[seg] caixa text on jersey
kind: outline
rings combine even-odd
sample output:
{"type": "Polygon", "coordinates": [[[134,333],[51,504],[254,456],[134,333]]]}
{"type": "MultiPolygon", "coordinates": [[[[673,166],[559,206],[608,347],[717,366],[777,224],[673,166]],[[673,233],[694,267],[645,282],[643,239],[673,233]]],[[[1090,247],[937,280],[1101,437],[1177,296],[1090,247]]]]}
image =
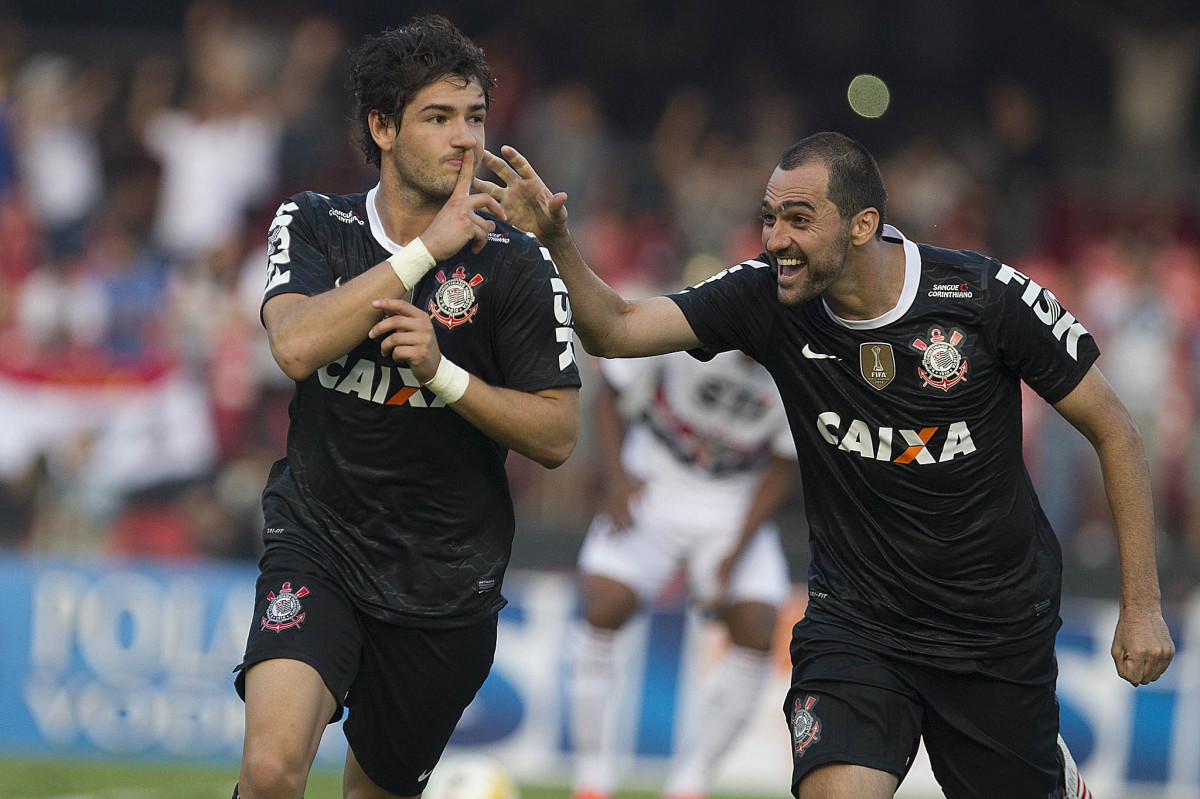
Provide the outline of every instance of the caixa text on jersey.
{"type": "Polygon", "coordinates": [[[944,463],[958,456],[976,452],[968,425],[963,421],[915,430],[882,426],[873,430],[866,422],[855,419],[844,426],[840,415],[832,410],[817,415],[817,430],[824,440],[844,451],[879,461],[888,461],[900,464],[923,464],[944,463]]]}

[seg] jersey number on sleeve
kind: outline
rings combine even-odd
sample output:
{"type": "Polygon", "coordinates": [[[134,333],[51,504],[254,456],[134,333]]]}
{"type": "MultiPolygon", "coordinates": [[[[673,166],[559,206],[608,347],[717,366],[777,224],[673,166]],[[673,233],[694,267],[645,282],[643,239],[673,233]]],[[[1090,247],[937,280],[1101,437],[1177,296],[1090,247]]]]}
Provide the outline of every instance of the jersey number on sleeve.
{"type": "Polygon", "coordinates": [[[269,229],[268,267],[265,291],[268,292],[275,287],[289,282],[291,275],[287,265],[290,263],[290,232],[288,226],[293,219],[291,212],[298,211],[298,206],[293,202],[288,201],[281,204],[269,229]]]}

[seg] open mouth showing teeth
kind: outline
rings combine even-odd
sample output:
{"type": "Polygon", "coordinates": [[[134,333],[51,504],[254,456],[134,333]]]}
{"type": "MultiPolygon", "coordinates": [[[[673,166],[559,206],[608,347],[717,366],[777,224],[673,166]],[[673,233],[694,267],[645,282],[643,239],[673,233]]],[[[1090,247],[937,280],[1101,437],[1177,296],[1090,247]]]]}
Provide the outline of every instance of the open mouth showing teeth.
{"type": "Polygon", "coordinates": [[[778,258],[777,260],[779,275],[783,278],[798,273],[803,265],[803,261],[795,258],[778,258]]]}

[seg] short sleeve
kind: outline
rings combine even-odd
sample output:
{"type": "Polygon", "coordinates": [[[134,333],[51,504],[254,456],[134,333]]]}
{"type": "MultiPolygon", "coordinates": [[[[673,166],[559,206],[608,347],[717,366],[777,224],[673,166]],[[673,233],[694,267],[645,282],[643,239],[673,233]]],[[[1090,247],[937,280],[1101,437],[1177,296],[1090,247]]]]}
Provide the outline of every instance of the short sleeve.
{"type": "Polygon", "coordinates": [[[267,279],[262,303],[279,294],[296,293],[311,296],[335,288],[335,277],[328,260],[318,245],[312,222],[309,204],[303,194],[288,199],[280,205],[270,226],[268,238],[267,279]]]}
{"type": "Polygon", "coordinates": [[[1071,313],[1061,306],[1052,291],[1007,265],[997,265],[990,281],[999,292],[996,346],[1002,362],[1051,405],[1059,401],[1075,388],[1099,356],[1099,349],[1093,337],[1071,313]]]}
{"type": "Polygon", "coordinates": [[[575,357],[573,323],[567,291],[547,250],[533,242],[534,246],[515,248],[507,268],[508,283],[496,321],[494,350],[507,387],[523,391],[581,385],[575,357]]]}
{"type": "Polygon", "coordinates": [[[704,346],[688,352],[699,360],[709,360],[721,351],[742,350],[761,362],[762,350],[769,338],[776,300],[774,275],[765,260],[755,259],[732,266],[695,286],[667,296],[680,307],[692,329],[704,346]]]}

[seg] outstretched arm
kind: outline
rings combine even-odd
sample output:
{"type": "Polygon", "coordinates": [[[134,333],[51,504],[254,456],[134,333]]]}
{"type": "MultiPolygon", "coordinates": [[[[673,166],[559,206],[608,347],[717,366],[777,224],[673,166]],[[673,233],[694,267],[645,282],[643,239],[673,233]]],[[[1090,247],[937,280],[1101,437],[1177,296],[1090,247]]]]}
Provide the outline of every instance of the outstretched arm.
{"type": "Polygon", "coordinates": [[[1106,492],[1115,522],[1121,571],[1120,611],[1111,652],[1119,675],[1133,685],[1148,684],[1161,676],[1173,658],[1175,648],[1161,612],[1161,597],[1156,565],[1155,536],[1149,474],[1141,437],[1127,410],[1099,369],[1094,365],[1076,388],[1053,407],[1088,438],[1098,454],[1106,492]]]}
{"type": "Polygon", "coordinates": [[[501,180],[499,184],[476,178],[474,187],[493,196],[500,203],[512,224],[535,235],[548,249],[568,289],[576,333],[588,353],[604,357],[636,357],[694,348],[701,344],[680,308],[670,299],[660,297],[628,302],[596,275],[584,261],[567,227],[566,194],[552,193],[524,157],[512,147],[506,146],[501,149],[505,159],[484,151],[483,163],[501,180]]]}

